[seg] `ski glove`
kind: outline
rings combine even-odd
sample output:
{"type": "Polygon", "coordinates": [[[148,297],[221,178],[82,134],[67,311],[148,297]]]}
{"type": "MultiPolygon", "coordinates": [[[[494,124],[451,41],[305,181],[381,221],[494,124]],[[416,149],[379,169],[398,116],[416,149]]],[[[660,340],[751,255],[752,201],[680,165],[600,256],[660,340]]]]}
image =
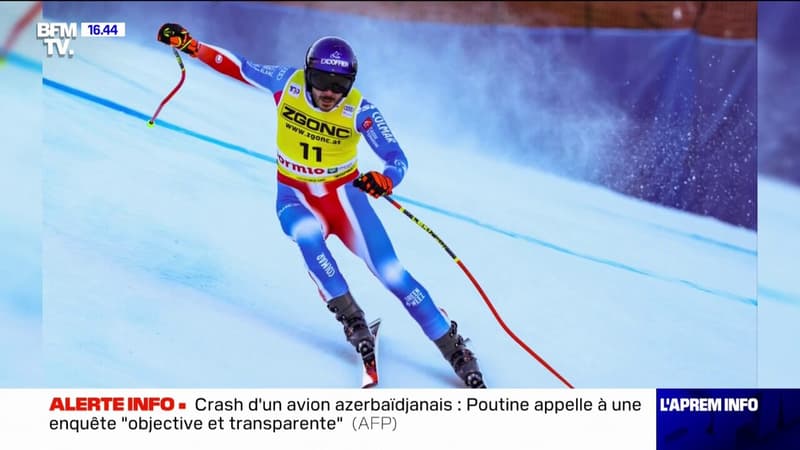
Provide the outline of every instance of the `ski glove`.
{"type": "Polygon", "coordinates": [[[192,38],[188,31],[179,24],[167,23],[160,27],[157,37],[159,41],[178,49],[194,57],[196,55],[198,48],[198,42],[196,39],[192,38]]]}
{"type": "Polygon", "coordinates": [[[378,198],[384,195],[388,195],[392,193],[393,183],[390,178],[377,171],[371,171],[361,175],[352,182],[354,186],[364,191],[373,197],[378,198]]]}

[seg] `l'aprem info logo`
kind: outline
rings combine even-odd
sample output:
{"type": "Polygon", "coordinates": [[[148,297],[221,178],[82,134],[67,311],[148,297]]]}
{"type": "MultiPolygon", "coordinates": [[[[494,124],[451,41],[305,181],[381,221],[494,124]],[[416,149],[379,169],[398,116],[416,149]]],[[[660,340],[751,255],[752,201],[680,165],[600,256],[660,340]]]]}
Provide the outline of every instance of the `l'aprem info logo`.
{"type": "MultiPolygon", "coordinates": [[[[42,40],[46,50],[47,57],[53,57],[55,54],[59,57],[74,57],[74,50],[69,47],[73,39],[78,39],[78,24],[74,22],[69,23],[63,22],[38,22],[36,28],[36,38],[42,40]]],[[[80,37],[125,37],[125,23],[96,23],[84,22],[80,24],[80,37]]]]}

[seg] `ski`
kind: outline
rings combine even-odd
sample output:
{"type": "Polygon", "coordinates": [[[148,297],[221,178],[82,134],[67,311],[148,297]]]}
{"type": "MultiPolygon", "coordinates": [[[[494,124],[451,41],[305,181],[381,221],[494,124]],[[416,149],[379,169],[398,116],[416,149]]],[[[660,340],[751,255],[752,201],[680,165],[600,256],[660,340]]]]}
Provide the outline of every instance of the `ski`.
{"type": "Polygon", "coordinates": [[[362,361],[363,362],[362,371],[362,388],[369,388],[378,384],[378,373],[377,362],[378,352],[379,330],[381,322],[380,318],[373,320],[369,325],[369,328],[374,337],[374,346],[372,354],[362,361]]]}

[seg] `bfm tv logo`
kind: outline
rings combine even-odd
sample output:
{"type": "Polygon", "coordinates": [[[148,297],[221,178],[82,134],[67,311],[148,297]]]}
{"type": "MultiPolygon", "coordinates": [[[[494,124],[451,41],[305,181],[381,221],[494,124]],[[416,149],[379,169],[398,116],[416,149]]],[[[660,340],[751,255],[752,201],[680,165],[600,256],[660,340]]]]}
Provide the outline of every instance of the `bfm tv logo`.
{"type": "Polygon", "coordinates": [[[47,57],[52,57],[54,53],[60,57],[74,57],[74,51],[69,48],[71,40],[78,37],[78,28],[76,23],[53,23],[39,22],[36,28],[36,38],[42,40],[46,50],[47,57]]]}

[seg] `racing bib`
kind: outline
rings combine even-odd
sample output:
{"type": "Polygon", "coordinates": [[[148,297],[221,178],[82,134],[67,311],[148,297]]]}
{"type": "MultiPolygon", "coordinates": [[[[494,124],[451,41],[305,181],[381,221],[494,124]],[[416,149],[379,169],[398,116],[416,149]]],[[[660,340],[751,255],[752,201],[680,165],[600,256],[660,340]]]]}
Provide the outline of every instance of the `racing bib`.
{"type": "Polygon", "coordinates": [[[355,116],[363,95],[354,87],[345,99],[331,112],[322,112],[314,109],[306,100],[304,75],[302,70],[297,70],[289,79],[277,106],[278,112],[277,144],[278,150],[278,169],[281,174],[296,180],[306,182],[322,182],[331,181],[350,174],[357,170],[357,145],[361,137],[355,127],[355,116]]]}

